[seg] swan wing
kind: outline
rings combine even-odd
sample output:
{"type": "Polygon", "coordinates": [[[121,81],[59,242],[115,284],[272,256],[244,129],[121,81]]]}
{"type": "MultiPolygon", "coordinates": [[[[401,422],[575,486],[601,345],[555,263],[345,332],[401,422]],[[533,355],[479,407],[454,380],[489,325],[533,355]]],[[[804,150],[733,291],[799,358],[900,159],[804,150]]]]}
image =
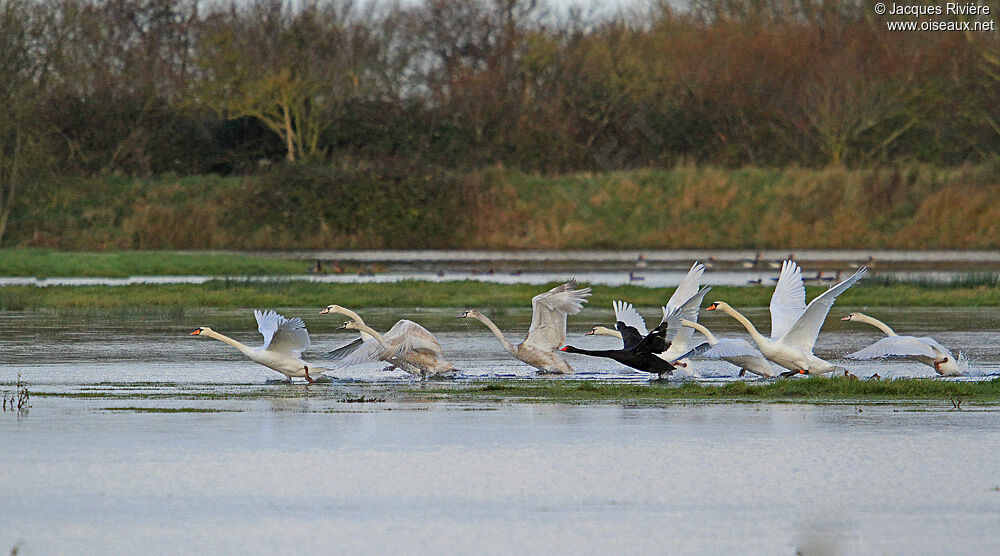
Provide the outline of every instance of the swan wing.
{"type": "Polygon", "coordinates": [[[890,336],[882,339],[862,349],[845,356],[851,359],[871,359],[887,357],[899,357],[922,356],[933,358],[935,354],[931,346],[925,342],[926,338],[918,338],[911,336],[890,336]]]}
{"type": "Polygon", "coordinates": [[[330,360],[339,360],[354,352],[365,340],[362,338],[358,338],[345,345],[323,354],[323,358],[330,360]]]}
{"type": "Polygon", "coordinates": [[[771,326],[771,339],[776,340],[786,334],[806,308],[806,295],[800,268],[794,261],[787,260],[783,262],[780,276],[770,302],[771,326]]]}
{"type": "Polygon", "coordinates": [[[374,339],[361,342],[357,348],[337,362],[336,368],[342,368],[360,364],[376,362],[381,360],[382,348],[378,341],[374,339]]]}
{"type": "Polygon", "coordinates": [[[705,270],[705,265],[698,262],[695,262],[684,278],[680,282],[667,303],[667,307],[680,307],[692,297],[698,293],[700,281],[705,270]]]}
{"type": "Polygon", "coordinates": [[[764,358],[759,350],[749,342],[743,339],[724,338],[718,340],[718,343],[703,353],[704,357],[717,358],[747,356],[754,356],[764,358]]]}
{"type": "Polygon", "coordinates": [[[399,320],[389,332],[397,331],[390,340],[388,332],[385,338],[390,345],[399,344],[399,348],[403,354],[419,351],[424,351],[442,354],[443,350],[440,344],[436,339],[433,334],[421,325],[413,321],[407,320],[399,320]]]}
{"type": "Polygon", "coordinates": [[[681,360],[702,355],[704,353],[712,347],[708,342],[702,342],[702,343],[694,347],[674,360],[681,360]]]}
{"type": "Polygon", "coordinates": [[[795,321],[787,332],[781,337],[779,341],[786,344],[806,348],[811,352],[815,344],[817,336],[838,296],[863,277],[868,268],[864,266],[847,279],[833,286],[812,300],[807,307],[795,321]]]}
{"type": "Polygon", "coordinates": [[[635,329],[637,333],[643,337],[647,335],[648,333],[644,320],[632,304],[622,301],[613,301],[613,306],[615,313],[616,321],[635,329]]]}
{"type": "Polygon", "coordinates": [[[682,318],[680,308],[664,308],[664,316],[659,325],[636,346],[635,351],[657,354],[662,353],[670,347],[673,339],[682,327],[682,318]]]}
{"type": "MultiPolygon", "coordinates": [[[[700,289],[680,306],[682,319],[686,319],[697,323],[701,305],[705,297],[712,288],[707,286],[700,289]]],[[[690,342],[695,329],[688,327],[682,327],[673,339],[672,344],[679,349],[684,349],[690,342]]]]}
{"type": "Polygon", "coordinates": [[[575,289],[577,282],[572,280],[536,296],[532,300],[532,321],[524,343],[546,351],[552,351],[557,349],[565,343],[567,315],[579,313],[587,299],[591,294],[591,288],[575,289]]]}
{"type": "Polygon", "coordinates": [[[948,357],[953,357],[950,351],[934,339],[929,337],[923,337],[918,339],[942,353],[948,357]]]}
{"type": "Polygon", "coordinates": [[[288,319],[272,310],[262,312],[255,309],[254,313],[258,324],[258,329],[264,338],[264,344],[263,349],[270,351],[288,353],[298,357],[300,353],[308,349],[311,344],[304,321],[300,318],[288,319]]]}

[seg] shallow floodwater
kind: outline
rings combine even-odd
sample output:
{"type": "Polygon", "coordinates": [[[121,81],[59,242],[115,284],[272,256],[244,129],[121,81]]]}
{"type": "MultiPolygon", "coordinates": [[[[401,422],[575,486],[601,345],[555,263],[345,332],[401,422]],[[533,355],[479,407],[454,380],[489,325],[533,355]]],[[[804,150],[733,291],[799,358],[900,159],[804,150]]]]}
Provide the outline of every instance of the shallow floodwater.
{"type": "MultiPolygon", "coordinates": [[[[28,554],[77,553],[605,553],[997,553],[1000,549],[1000,408],[974,406],[954,412],[949,402],[871,405],[827,405],[678,403],[655,406],[443,402],[418,393],[426,384],[372,365],[333,373],[342,380],[327,384],[264,384],[276,374],[245,360],[228,345],[186,334],[203,324],[253,345],[260,344],[252,314],[237,309],[151,312],[0,312],[0,389],[9,391],[19,372],[31,385],[33,407],[25,417],[0,412],[0,552],[18,544],[28,554]]],[[[412,318],[434,330],[461,372],[455,384],[474,378],[531,376],[530,369],[509,358],[481,325],[455,319],[460,309],[425,311],[383,309],[364,312],[374,327],[384,329],[400,318],[412,318]]],[[[1000,309],[930,309],[871,311],[905,332],[931,335],[954,350],[970,353],[978,374],[995,373],[1000,364],[1000,309]]],[[[833,318],[858,308],[837,307],[820,338],[816,351],[862,375],[931,376],[931,369],[907,363],[856,364],[839,357],[879,337],[865,327],[833,318]]],[[[284,315],[305,317],[315,345],[307,360],[354,337],[334,330],[341,318],[315,315],[316,308],[282,308],[284,315]]],[[[610,309],[592,307],[570,320],[569,342],[585,347],[612,346],[614,340],[581,335],[611,317],[610,309]]],[[[570,359],[584,377],[645,382],[648,376],[579,355],[570,359]]],[[[512,340],[524,335],[530,315],[526,310],[493,311],[512,340]]],[[[731,365],[697,362],[705,381],[735,380],[731,365]]],[[[701,322],[727,336],[739,332],[726,318],[706,313],[701,322]]],[[[750,318],[766,326],[766,311],[751,312],[750,318]]]]}

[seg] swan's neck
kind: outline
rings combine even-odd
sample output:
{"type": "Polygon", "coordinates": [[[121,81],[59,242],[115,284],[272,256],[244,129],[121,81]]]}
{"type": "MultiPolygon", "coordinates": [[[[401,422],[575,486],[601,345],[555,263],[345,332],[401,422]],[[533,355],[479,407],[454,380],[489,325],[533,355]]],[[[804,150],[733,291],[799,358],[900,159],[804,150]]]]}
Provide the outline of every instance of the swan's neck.
{"type": "Polygon", "coordinates": [[[497,338],[503,346],[505,350],[512,354],[516,355],[516,350],[504,336],[497,326],[488,318],[481,314],[472,316],[481,322],[491,330],[491,331],[497,338]]]}
{"type": "Polygon", "coordinates": [[[756,343],[760,344],[767,341],[767,338],[760,334],[751,322],[744,316],[730,306],[722,304],[719,308],[743,325],[744,327],[756,343]]]}
{"type": "Polygon", "coordinates": [[[355,322],[356,327],[360,331],[368,334],[374,338],[384,348],[388,348],[389,346],[388,342],[385,339],[380,333],[368,326],[362,322],[355,322]]]}
{"type": "Polygon", "coordinates": [[[852,320],[854,320],[872,325],[884,332],[888,336],[898,336],[891,327],[879,320],[869,316],[860,314],[852,320]]]}
{"type": "Polygon", "coordinates": [[[229,337],[211,330],[201,332],[201,334],[223,342],[232,346],[244,354],[249,356],[253,349],[238,341],[229,337]]]}
{"type": "Polygon", "coordinates": [[[338,312],[348,317],[353,320],[356,324],[363,325],[365,324],[362,318],[356,313],[348,309],[342,307],[336,312],[338,312]]]}
{"type": "Polygon", "coordinates": [[[718,342],[717,338],[704,326],[693,321],[682,319],[682,325],[693,329],[699,332],[705,336],[709,344],[713,346],[717,344],[718,342]]]}

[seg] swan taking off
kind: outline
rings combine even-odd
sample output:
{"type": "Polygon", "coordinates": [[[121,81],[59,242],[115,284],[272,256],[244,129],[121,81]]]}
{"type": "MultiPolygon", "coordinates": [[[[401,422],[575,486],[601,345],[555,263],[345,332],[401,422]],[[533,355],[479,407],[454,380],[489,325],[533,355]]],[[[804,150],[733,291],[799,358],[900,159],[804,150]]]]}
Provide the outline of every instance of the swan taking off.
{"type": "Polygon", "coordinates": [[[384,361],[391,363],[407,372],[424,377],[451,373],[456,369],[443,355],[443,349],[432,333],[418,323],[404,319],[399,320],[383,335],[367,326],[357,313],[338,305],[330,305],[320,311],[320,314],[342,314],[351,318],[352,326],[341,326],[340,329],[351,329],[360,331],[361,338],[328,353],[327,357],[333,359],[341,358],[338,367],[344,367],[365,363],[384,361]]]}
{"type": "Polygon", "coordinates": [[[863,360],[890,357],[906,358],[932,367],[940,376],[956,376],[964,373],[961,363],[944,347],[931,337],[900,336],[891,328],[883,322],[862,313],[852,312],[840,320],[860,322],[872,325],[885,333],[888,336],[867,347],[846,356],[847,358],[863,360]]]}
{"type": "MultiPolygon", "coordinates": [[[[258,324],[258,329],[264,340],[263,346],[253,348],[226,336],[218,333],[207,327],[200,327],[189,334],[217,339],[234,347],[250,359],[282,374],[290,379],[294,377],[301,377],[312,383],[316,378],[310,375],[309,365],[300,358],[302,352],[310,348],[310,341],[307,329],[301,318],[288,319],[272,310],[262,312],[255,309],[254,314],[258,324]]],[[[324,369],[314,368],[313,373],[322,373],[324,369]]]]}
{"type": "MultiPolygon", "coordinates": [[[[706,287],[699,291],[699,283],[705,269],[703,264],[696,262],[681,281],[663,309],[665,318],[667,310],[679,309],[683,318],[697,323],[700,307],[705,295],[711,288],[706,287]]],[[[628,349],[630,342],[634,343],[646,336],[648,332],[643,318],[631,304],[621,301],[615,301],[613,305],[616,317],[616,330],[601,326],[594,327],[587,335],[605,335],[617,337],[623,340],[623,346],[628,349]],[[626,341],[624,335],[630,336],[632,340],[626,341]],[[622,332],[624,326],[626,331],[622,332]]],[[[670,363],[678,363],[693,375],[698,376],[691,362],[685,357],[690,351],[690,342],[694,331],[689,328],[681,328],[667,350],[657,355],[670,363]]]]}
{"type": "Polygon", "coordinates": [[[782,266],[782,270],[770,303],[771,323],[771,338],[761,335],[749,320],[726,303],[719,301],[710,305],[706,310],[721,310],[734,318],[744,326],[765,357],[777,364],[792,371],[781,374],[785,377],[796,374],[820,375],[841,369],[817,357],[812,352],[820,330],[837,297],[861,278],[868,268],[861,268],[849,278],[833,286],[806,305],[805,300],[805,290],[800,269],[794,261],[786,260],[782,266]]]}
{"type": "Polygon", "coordinates": [[[632,335],[633,330],[625,329],[622,349],[614,350],[588,350],[569,345],[563,347],[561,351],[593,356],[610,358],[620,363],[641,371],[657,375],[658,379],[662,379],[663,374],[671,374],[676,365],[661,357],[682,328],[681,308],[663,308],[664,316],[660,323],[654,330],[643,337],[637,337],[632,335]]]}
{"type": "Polygon", "coordinates": [[[516,358],[546,373],[567,374],[574,372],[571,366],[556,352],[565,342],[567,315],[579,314],[591,293],[591,288],[573,289],[578,285],[574,279],[532,298],[532,318],[530,327],[526,337],[520,344],[512,345],[493,322],[476,310],[467,310],[457,318],[470,318],[478,320],[488,327],[507,351],[516,358]]]}
{"type": "Polygon", "coordinates": [[[399,327],[399,333],[396,337],[396,341],[390,342],[379,333],[362,323],[347,321],[338,329],[353,329],[371,335],[378,344],[376,349],[367,351],[372,360],[388,361],[412,374],[417,374],[423,377],[448,375],[455,371],[454,365],[442,355],[440,344],[427,330],[412,321],[404,320],[397,323],[392,329],[399,327]]]}
{"type": "Polygon", "coordinates": [[[699,353],[705,357],[720,359],[740,367],[740,377],[747,371],[762,377],[771,377],[775,374],[771,365],[751,343],[743,339],[727,338],[718,338],[704,326],[696,322],[684,319],[681,324],[685,327],[689,327],[705,335],[710,348],[699,353]]]}

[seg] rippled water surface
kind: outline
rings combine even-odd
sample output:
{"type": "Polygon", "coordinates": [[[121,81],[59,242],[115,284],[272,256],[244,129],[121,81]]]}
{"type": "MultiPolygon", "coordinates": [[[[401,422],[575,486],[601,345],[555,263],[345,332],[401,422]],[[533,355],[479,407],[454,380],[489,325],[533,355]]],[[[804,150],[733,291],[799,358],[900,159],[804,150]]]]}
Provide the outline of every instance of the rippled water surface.
{"type": "MultiPolygon", "coordinates": [[[[997,553],[1000,549],[1000,410],[986,405],[955,412],[949,403],[832,405],[675,403],[661,406],[579,405],[443,402],[420,394],[423,384],[373,365],[335,373],[342,380],[329,384],[264,384],[276,376],[220,342],[186,335],[203,324],[253,345],[261,343],[251,313],[233,310],[192,311],[0,313],[0,389],[8,390],[19,372],[35,392],[28,416],[0,413],[0,552],[18,544],[29,554],[130,553],[679,553],[997,553]]],[[[530,369],[509,358],[481,325],[455,319],[459,309],[426,311],[384,309],[364,312],[375,328],[385,329],[399,318],[412,318],[432,329],[462,372],[456,382],[489,377],[530,377],[530,369]]],[[[977,374],[995,373],[1000,364],[1000,309],[931,309],[871,311],[903,332],[931,335],[956,351],[969,353],[977,374]]],[[[834,308],[816,351],[862,375],[931,376],[930,368],[896,361],[857,365],[839,357],[878,338],[873,330],[833,318],[856,308],[834,308]]],[[[307,360],[354,337],[334,330],[341,318],[315,315],[316,308],[283,308],[284,315],[305,317],[315,345],[307,360]]],[[[610,308],[591,307],[571,320],[569,342],[584,347],[612,346],[612,339],[582,336],[584,331],[611,318],[610,308]]],[[[583,356],[569,359],[585,378],[646,382],[647,376],[583,356]]],[[[526,332],[529,312],[511,309],[494,315],[513,341],[526,332]]],[[[705,381],[733,380],[733,366],[698,361],[705,381]]],[[[701,321],[723,335],[739,335],[732,321],[707,313],[701,321]]],[[[766,328],[766,310],[749,315],[766,328]]]]}

